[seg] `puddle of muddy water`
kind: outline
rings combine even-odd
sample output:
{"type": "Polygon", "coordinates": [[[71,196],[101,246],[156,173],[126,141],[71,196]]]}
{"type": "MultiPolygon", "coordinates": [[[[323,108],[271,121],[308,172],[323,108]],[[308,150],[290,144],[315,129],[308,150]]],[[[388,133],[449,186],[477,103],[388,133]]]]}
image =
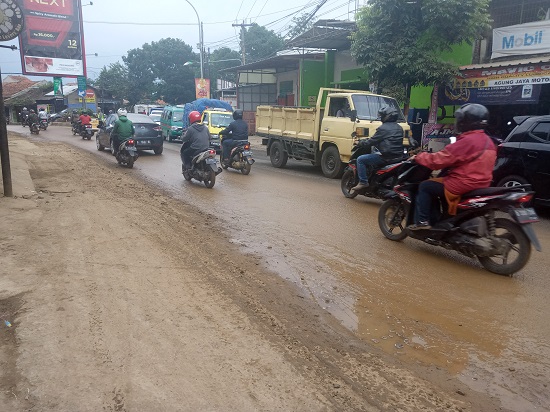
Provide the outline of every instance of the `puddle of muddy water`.
{"type": "MultiPolygon", "coordinates": [[[[407,363],[441,367],[456,375],[472,389],[492,394],[500,399],[503,405],[513,410],[542,410],[550,404],[550,398],[543,383],[548,376],[548,361],[540,362],[541,346],[531,341],[531,348],[514,342],[514,332],[503,328],[494,318],[472,303],[474,296],[466,303],[447,291],[438,290],[429,280],[415,284],[408,279],[409,274],[396,274],[389,269],[356,261],[354,257],[341,250],[332,249],[318,243],[313,243],[306,237],[293,240],[292,244],[274,239],[255,239],[233,238],[234,243],[241,245],[244,253],[261,256],[266,268],[295,284],[304,296],[309,296],[360,338],[407,363]],[[538,359],[539,371],[532,376],[534,359],[538,359]],[[305,245],[300,254],[292,248],[294,244],[305,245]],[[513,360],[515,374],[511,374],[507,364],[513,360]],[[524,386],[530,387],[518,395],[517,389],[524,386]],[[512,355],[509,347],[515,347],[512,355]]],[[[491,286],[485,285],[478,294],[490,293],[491,286]]],[[[550,355],[550,348],[544,347],[542,352],[550,355]]],[[[481,287],[474,282],[472,288],[481,287]]],[[[511,286],[504,286],[504,293],[511,286]]],[[[452,284],[444,287],[452,288],[452,284]]]]}

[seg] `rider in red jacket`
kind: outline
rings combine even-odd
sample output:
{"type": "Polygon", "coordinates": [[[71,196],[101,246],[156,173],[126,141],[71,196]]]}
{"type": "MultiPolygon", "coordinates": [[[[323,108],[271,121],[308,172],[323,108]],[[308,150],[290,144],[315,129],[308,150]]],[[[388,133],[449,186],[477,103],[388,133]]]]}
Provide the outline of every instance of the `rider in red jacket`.
{"type": "Polygon", "coordinates": [[[496,147],[492,140],[485,132],[489,117],[489,112],[485,106],[477,104],[465,104],[455,112],[455,129],[459,134],[456,143],[450,144],[440,151],[435,153],[421,153],[414,157],[415,162],[434,170],[445,169],[444,177],[433,180],[428,180],[421,183],[415,202],[415,224],[408,228],[414,230],[431,228],[430,221],[432,207],[439,204],[439,199],[457,198],[461,195],[475,189],[489,187],[492,179],[492,173],[496,158],[496,147]]]}

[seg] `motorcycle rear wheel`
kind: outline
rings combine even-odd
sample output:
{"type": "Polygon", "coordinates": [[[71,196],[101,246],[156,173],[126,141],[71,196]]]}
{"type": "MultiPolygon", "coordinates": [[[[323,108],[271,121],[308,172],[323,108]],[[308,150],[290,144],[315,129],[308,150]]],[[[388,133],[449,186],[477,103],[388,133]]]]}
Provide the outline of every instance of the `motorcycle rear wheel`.
{"type": "Polygon", "coordinates": [[[341,179],[341,190],[345,197],[351,199],[355,198],[358,194],[357,192],[351,192],[351,188],[356,185],[356,180],[354,172],[350,169],[346,169],[341,179]]]}
{"type": "Polygon", "coordinates": [[[527,263],[530,257],[531,251],[531,247],[529,239],[518,224],[508,219],[502,218],[495,219],[496,231],[496,237],[506,239],[511,243],[511,247],[506,255],[502,255],[487,257],[478,257],[479,261],[485,269],[496,274],[509,276],[523,268],[527,263]],[[511,252],[515,256],[510,263],[509,260],[511,252]]]}
{"type": "Polygon", "coordinates": [[[404,239],[408,236],[406,229],[409,205],[408,205],[397,199],[390,199],[385,201],[384,201],[379,210],[378,219],[379,226],[381,231],[385,237],[393,241],[400,241],[404,239]]]}
{"type": "Polygon", "coordinates": [[[211,188],[213,187],[215,183],[216,175],[214,171],[209,171],[207,172],[203,182],[204,184],[207,188],[211,188]]]}
{"type": "Polygon", "coordinates": [[[133,168],[134,164],[134,159],[132,158],[130,158],[126,164],[127,168],[131,168],[129,169],[133,168]]]}
{"type": "Polygon", "coordinates": [[[248,175],[250,173],[251,169],[251,164],[250,164],[245,160],[244,159],[245,164],[244,165],[241,169],[241,173],[244,175],[248,175]]]}

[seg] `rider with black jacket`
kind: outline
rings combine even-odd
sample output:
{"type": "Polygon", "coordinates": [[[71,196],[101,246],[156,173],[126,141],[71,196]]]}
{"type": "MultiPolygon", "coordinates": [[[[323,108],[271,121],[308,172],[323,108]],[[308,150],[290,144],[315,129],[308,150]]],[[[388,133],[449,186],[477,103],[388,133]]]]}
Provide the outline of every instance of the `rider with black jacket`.
{"type": "Polygon", "coordinates": [[[359,141],[360,145],[366,148],[370,148],[374,146],[378,149],[379,153],[372,153],[359,156],[357,160],[357,170],[359,179],[359,183],[350,190],[357,191],[365,189],[369,186],[367,176],[369,169],[375,169],[387,164],[403,160],[404,152],[403,140],[404,134],[403,128],[397,123],[398,117],[398,113],[397,109],[389,106],[383,106],[378,113],[381,120],[382,124],[376,131],[372,138],[359,141]]]}
{"type": "Polygon", "coordinates": [[[220,132],[220,135],[224,136],[222,142],[222,154],[224,163],[229,163],[229,157],[232,149],[237,145],[238,141],[248,140],[248,125],[243,119],[243,110],[238,109],[233,112],[233,116],[234,120],[229,126],[220,132]]]}

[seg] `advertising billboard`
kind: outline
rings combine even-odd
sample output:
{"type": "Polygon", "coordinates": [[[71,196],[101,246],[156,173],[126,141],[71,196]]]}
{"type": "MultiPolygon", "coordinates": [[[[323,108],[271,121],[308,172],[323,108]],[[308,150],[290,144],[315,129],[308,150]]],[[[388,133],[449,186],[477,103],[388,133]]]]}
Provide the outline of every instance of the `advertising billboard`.
{"type": "Polygon", "coordinates": [[[497,28],[493,30],[493,42],[491,59],[502,57],[547,53],[550,46],[550,20],[544,20],[511,26],[497,28]]]}
{"type": "Polygon", "coordinates": [[[210,98],[210,79],[199,78],[195,78],[196,96],[197,99],[204,98],[210,98]]]}
{"type": "Polygon", "coordinates": [[[81,5],[81,0],[21,0],[20,3],[24,19],[24,29],[19,36],[23,73],[29,75],[60,76],[67,77],[86,76],[84,44],[81,5]]]}

